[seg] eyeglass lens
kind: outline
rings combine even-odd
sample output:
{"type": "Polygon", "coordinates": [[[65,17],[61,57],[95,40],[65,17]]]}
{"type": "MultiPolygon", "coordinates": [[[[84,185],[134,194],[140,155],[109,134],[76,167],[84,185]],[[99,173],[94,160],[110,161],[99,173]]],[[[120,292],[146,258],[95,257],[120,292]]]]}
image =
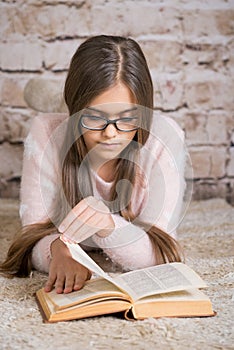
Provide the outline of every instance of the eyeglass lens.
{"type": "Polygon", "coordinates": [[[121,118],[115,119],[109,119],[104,116],[102,112],[97,110],[93,110],[92,108],[87,108],[87,109],[83,111],[83,113],[81,117],[81,125],[84,127],[88,129],[95,130],[103,130],[110,124],[114,124],[117,129],[121,131],[129,131],[136,130],[138,127],[138,120],[137,109],[135,108],[121,112],[116,115],[121,116],[121,118]]]}

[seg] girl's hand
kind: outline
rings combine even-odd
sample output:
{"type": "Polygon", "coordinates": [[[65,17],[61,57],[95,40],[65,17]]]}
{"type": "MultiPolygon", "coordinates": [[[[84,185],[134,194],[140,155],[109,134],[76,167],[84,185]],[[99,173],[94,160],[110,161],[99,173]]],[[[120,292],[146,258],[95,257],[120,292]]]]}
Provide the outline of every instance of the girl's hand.
{"type": "Polygon", "coordinates": [[[109,209],[103,202],[98,200],[91,196],[84,199],[77,204],[69,213],[60,225],[58,229],[63,235],[64,240],[72,241],[78,243],[79,243],[96,233],[102,237],[108,236],[115,228],[114,222],[110,213],[109,209]]]}
{"type": "Polygon", "coordinates": [[[49,276],[48,280],[45,285],[45,292],[50,292],[55,285],[56,293],[69,293],[73,291],[81,289],[84,285],[86,280],[91,279],[91,272],[85,267],[73,259],[68,249],[64,243],[58,238],[51,245],[52,260],[51,261],[49,271],[49,276]]]}

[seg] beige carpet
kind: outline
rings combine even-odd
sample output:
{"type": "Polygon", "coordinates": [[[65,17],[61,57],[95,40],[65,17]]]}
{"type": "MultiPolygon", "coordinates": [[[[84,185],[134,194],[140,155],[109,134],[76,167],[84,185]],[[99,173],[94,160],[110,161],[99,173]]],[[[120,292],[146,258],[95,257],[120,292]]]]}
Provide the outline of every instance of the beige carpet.
{"type": "MultiPolygon", "coordinates": [[[[34,297],[35,291],[41,287],[47,278],[38,272],[34,273],[32,278],[20,279],[16,278],[11,280],[0,277],[0,288],[1,292],[0,301],[1,318],[0,335],[0,349],[26,349],[79,349],[85,350],[92,349],[118,349],[122,350],[141,349],[174,349],[178,350],[183,349],[234,349],[234,290],[233,286],[234,278],[234,209],[221,199],[198,202],[193,202],[180,228],[179,237],[185,249],[187,263],[197,271],[207,282],[209,286],[207,293],[211,298],[214,308],[217,312],[217,316],[209,318],[175,319],[149,319],[142,321],[131,322],[110,316],[92,318],[83,320],[53,324],[43,324],[34,297]]],[[[18,210],[18,202],[11,200],[0,200],[0,236],[1,240],[0,253],[1,260],[3,259],[7,248],[14,234],[19,227],[18,210]]]]}

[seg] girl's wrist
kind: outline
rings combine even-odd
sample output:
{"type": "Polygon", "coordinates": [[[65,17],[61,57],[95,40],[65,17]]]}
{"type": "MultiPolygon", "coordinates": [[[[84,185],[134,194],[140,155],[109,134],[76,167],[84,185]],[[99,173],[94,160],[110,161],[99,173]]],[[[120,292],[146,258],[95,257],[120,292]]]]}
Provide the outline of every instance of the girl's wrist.
{"type": "Polygon", "coordinates": [[[61,240],[58,236],[58,238],[54,240],[51,244],[50,248],[51,252],[51,257],[53,257],[58,253],[60,256],[62,252],[64,254],[67,255],[68,251],[68,250],[66,246],[61,240]]]}

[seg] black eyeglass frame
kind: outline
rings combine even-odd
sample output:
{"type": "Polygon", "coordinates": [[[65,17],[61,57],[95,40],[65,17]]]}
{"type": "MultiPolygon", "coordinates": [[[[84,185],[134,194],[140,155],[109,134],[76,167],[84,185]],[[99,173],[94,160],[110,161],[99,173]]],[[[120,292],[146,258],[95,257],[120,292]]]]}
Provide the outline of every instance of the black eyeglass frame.
{"type": "Polygon", "coordinates": [[[131,132],[139,129],[139,126],[137,126],[128,130],[124,130],[118,127],[117,122],[119,121],[123,121],[123,119],[127,119],[129,120],[134,119],[138,119],[134,117],[132,118],[120,118],[112,120],[101,117],[97,117],[100,119],[104,121],[105,123],[105,125],[101,128],[91,128],[87,126],[83,123],[83,119],[86,117],[88,117],[91,115],[82,115],[80,119],[80,125],[86,129],[96,131],[101,131],[106,129],[108,125],[113,124],[118,131],[125,132],[131,132]]]}

